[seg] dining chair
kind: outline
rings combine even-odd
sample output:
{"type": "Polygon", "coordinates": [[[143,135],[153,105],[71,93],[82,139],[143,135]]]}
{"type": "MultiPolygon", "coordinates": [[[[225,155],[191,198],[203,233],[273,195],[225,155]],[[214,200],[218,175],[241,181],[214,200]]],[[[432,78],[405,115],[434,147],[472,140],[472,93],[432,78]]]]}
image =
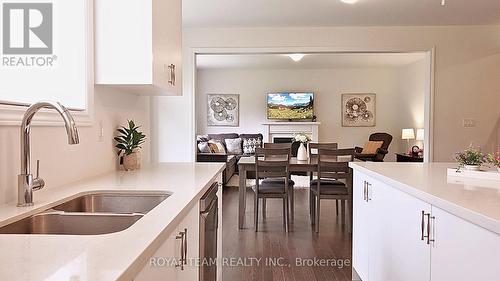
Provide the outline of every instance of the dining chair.
{"type": "Polygon", "coordinates": [[[281,198],[283,201],[283,220],[285,231],[288,232],[289,228],[289,193],[290,187],[293,188],[293,184],[289,180],[289,166],[291,155],[291,150],[288,148],[279,148],[275,149],[267,148],[257,148],[255,155],[256,184],[253,188],[254,194],[254,215],[255,231],[258,232],[259,199],[262,198],[264,200],[268,198],[281,198]],[[259,181],[262,177],[263,181],[259,181]]]}
{"type": "MultiPolygon", "coordinates": [[[[289,206],[291,215],[291,219],[293,222],[294,218],[294,189],[295,183],[291,178],[291,174],[293,173],[290,173],[289,180],[290,189],[289,194],[289,206]]],[[[290,153],[292,153],[291,151],[292,147],[292,143],[264,143],[264,148],[275,149],[281,149],[285,148],[290,149],[290,153]]],[[[267,217],[266,216],[266,200],[264,197],[262,200],[263,204],[262,205],[262,210],[263,218],[267,217]]],[[[274,183],[280,184],[284,184],[284,180],[282,179],[267,179],[267,181],[271,181],[274,183]]],[[[290,157],[292,157],[292,154],[290,154],[290,157]]]]}
{"type": "MultiPolygon", "coordinates": [[[[349,166],[349,162],[354,160],[355,149],[328,149],[318,148],[317,180],[315,184],[311,183],[310,195],[312,198],[310,207],[312,210],[311,223],[315,225],[315,232],[319,233],[320,204],[322,199],[335,200],[340,200],[342,207],[342,223],[344,226],[346,219],[346,215],[349,214],[348,223],[352,217],[352,197],[353,175],[352,169],[349,166]],[[346,213],[346,203],[349,210],[346,213]]],[[[350,222],[348,228],[350,232],[350,222]]]]}
{"type": "MultiPolygon", "coordinates": [[[[309,153],[310,157],[314,155],[316,155],[317,157],[318,149],[338,149],[338,143],[309,143],[308,148],[309,153]]],[[[317,183],[317,179],[314,179],[314,172],[310,173],[310,186],[316,185],[317,183]]],[[[335,200],[336,206],[336,215],[338,215],[339,211],[339,200],[335,200]]],[[[310,215],[312,216],[312,208],[310,211],[310,215]]],[[[312,200],[312,196],[310,196],[310,200],[312,200]]]]}

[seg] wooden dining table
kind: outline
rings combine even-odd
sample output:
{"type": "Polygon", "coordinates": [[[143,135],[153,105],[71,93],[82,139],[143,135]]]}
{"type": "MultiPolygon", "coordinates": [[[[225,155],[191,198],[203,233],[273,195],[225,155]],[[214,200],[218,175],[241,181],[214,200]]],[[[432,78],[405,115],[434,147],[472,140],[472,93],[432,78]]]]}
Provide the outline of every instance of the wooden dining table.
{"type": "MultiPolygon", "coordinates": [[[[246,157],[241,157],[238,163],[239,173],[239,202],[238,221],[239,229],[243,229],[246,209],[246,193],[247,185],[246,187],[247,173],[249,171],[255,171],[255,156],[248,156],[246,157]]],[[[299,160],[295,157],[290,158],[289,170],[291,173],[296,172],[313,172],[317,171],[317,155],[313,155],[307,160],[303,161],[299,160]]]]}

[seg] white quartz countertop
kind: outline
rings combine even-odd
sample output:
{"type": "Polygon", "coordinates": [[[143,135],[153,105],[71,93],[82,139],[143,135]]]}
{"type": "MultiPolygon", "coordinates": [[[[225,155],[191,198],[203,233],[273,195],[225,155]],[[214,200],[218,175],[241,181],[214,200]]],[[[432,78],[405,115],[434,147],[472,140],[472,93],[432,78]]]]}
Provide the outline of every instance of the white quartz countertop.
{"type": "Polygon", "coordinates": [[[353,162],[349,164],[355,171],[359,171],[379,180],[428,203],[500,235],[500,182],[484,180],[467,179],[455,177],[447,177],[447,168],[456,168],[457,164],[445,163],[395,163],[353,162]]]}
{"type": "Polygon", "coordinates": [[[129,228],[123,231],[111,234],[86,236],[54,235],[0,235],[0,280],[89,280],[96,281],[101,280],[132,279],[146,263],[148,259],[162,243],[173,229],[178,221],[200,198],[226,166],[222,163],[166,163],[144,167],[140,171],[128,172],[115,172],[60,187],[47,187],[34,193],[35,206],[26,208],[18,208],[14,202],[0,206],[0,226],[4,225],[54,206],[68,198],[95,191],[145,190],[150,191],[167,191],[173,194],[129,228]]]}

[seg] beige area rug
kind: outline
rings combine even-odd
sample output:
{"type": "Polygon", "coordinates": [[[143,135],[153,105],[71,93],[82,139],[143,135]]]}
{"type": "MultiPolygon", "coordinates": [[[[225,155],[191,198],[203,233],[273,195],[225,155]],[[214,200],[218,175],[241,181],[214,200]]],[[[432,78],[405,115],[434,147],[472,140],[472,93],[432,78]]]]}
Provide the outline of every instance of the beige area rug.
{"type": "MultiPolygon", "coordinates": [[[[298,189],[308,189],[309,187],[309,182],[310,180],[308,176],[296,176],[292,175],[291,177],[292,179],[295,183],[295,188],[298,189]]],[[[226,185],[226,187],[239,187],[239,175],[235,174],[235,176],[234,174],[226,185]]],[[[254,179],[247,179],[246,183],[247,187],[250,187],[256,184],[254,179]]]]}

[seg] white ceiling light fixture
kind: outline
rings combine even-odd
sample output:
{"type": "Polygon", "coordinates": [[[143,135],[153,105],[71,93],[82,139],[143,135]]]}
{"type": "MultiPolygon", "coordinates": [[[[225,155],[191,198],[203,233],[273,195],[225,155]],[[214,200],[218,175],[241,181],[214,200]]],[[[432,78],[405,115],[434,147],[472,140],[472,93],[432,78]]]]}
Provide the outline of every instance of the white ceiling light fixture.
{"type": "Polygon", "coordinates": [[[285,55],[287,56],[293,60],[293,61],[297,62],[303,59],[303,57],[307,54],[294,53],[296,54],[289,54],[285,55]]]}
{"type": "Polygon", "coordinates": [[[441,6],[445,6],[446,4],[446,0],[441,0],[441,6]]]}
{"type": "Polygon", "coordinates": [[[358,2],[358,0],[339,0],[342,2],[348,4],[354,4],[358,2]]]}

